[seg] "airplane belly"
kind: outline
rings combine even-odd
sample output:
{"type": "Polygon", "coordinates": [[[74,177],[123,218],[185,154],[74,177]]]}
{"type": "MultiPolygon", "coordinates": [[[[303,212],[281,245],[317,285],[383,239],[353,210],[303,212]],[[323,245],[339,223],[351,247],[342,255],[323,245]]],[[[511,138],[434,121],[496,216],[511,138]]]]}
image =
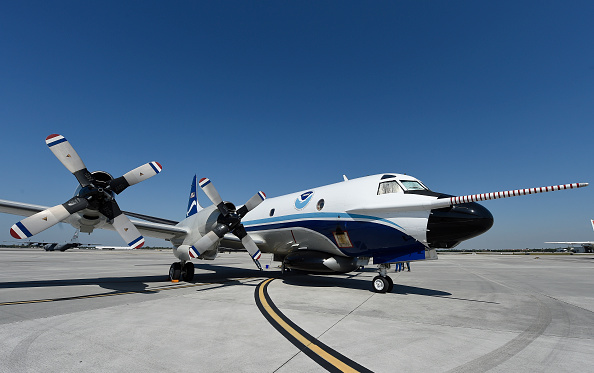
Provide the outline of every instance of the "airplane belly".
{"type": "Polygon", "coordinates": [[[360,257],[370,257],[392,255],[399,252],[424,251],[426,247],[423,243],[426,235],[426,218],[420,216],[411,218],[387,219],[370,216],[335,213],[321,213],[308,216],[297,216],[302,219],[289,219],[285,216],[283,221],[272,221],[262,220],[246,225],[246,229],[250,232],[256,233],[266,241],[269,252],[279,253],[286,253],[300,248],[321,251],[341,256],[360,257]]]}
{"type": "Polygon", "coordinates": [[[279,229],[258,231],[257,234],[266,244],[261,246],[262,252],[271,253],[283,256],[293,251],[308,249],[330,253],[336,255],[344,256],[344,254],[324,235],[314,231],[300,227],[296,227],[289,229],[279,229]]]}

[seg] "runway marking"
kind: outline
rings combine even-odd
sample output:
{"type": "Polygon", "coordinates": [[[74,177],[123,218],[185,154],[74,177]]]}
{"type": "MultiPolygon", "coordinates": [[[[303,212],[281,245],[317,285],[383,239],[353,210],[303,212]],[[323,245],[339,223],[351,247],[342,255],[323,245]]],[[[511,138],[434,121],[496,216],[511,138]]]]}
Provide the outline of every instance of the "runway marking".
{"type": "Polygon", "coordinates": [[[252,279],[256,277],[248,277],[244,278],[238,278],[230,279],[221,282],[199,283],[171,286],[164,286],[155,288],[136,291],[131,291],[113,292],[76,296],[56,298],[39,299],[22,301],[0,302],[0,306],[16,305],[21,304],[27,304],[73,300],[89,299],[94,298],[117,296],[135,294],[146,294],[155,293],[168,290],[174,290],[193,287],[218,284],[233,281],[252,279]]]}
{"type": "MultiPolygon", "coordinates": [[[[552,321],[552,313],[548,306],[535,295],[541,295],[537,293],[535,294],[528,294],[528,296],[534,299],[538,305],[538,312],[534,321],[528,328],[506,343],[502,346],[473,360],[459,366],[449,371],[449,373],[478,372],[485,372],[499,366],[519,353],[544,333],[552,321]]],[[[491,282],[511,290],[515,293],[520,292],[520,295],[527,292],[519,287],[510,286],[482,275],[466,268],[462,268],[466,271],[486,281],[491,282]]]]}
{"type": "Polygon", "coordinates": [[[267,290],[268,286],[275,278],[271,278],[261,282],[256,288],[255,293],[255,298],[257,305],[261,312],[274,328],[278,331],[293,344],[313,360],[330,372],[373,372],[353,361],[324,344],[317,339],[306,332],[285,316],[274,304],[268,294],[267,290]]]}

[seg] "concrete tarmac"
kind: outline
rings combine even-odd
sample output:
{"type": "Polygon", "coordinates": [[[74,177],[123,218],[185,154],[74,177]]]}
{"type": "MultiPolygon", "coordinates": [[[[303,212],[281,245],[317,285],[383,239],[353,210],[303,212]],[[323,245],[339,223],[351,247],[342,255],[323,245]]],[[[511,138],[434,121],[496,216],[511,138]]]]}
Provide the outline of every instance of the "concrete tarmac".
{"type": "Polygon", "coordinates": [[[267,292],[270,299],[288,319],[322,343],[367,369],[376,372],[577,372],[594,371],[594,255],[557,256],[491,255],[440,255],[439,261],[411,262],[411,272],[389,273],[396,285],[390,294],[378,294],[371,292],[371,279],[377,274],[373,268],[337,276],[290,275],[283,277],[270,256],[264,255],[261,263],[270,267],[259,273],[246,253],[220,254],[215,261],[197,261],[194,282],[173,284],[166,279],[169,267],[175,259],[170,251],[111,251],[73,250],[65,252],[45,252],[40,249],[0,249],[0,372],[173,372],[186,371],[211,372],[325,372],[324,368],[294,345],[265,318],[255,303],[256,286],[271,277],[267,292]]]}

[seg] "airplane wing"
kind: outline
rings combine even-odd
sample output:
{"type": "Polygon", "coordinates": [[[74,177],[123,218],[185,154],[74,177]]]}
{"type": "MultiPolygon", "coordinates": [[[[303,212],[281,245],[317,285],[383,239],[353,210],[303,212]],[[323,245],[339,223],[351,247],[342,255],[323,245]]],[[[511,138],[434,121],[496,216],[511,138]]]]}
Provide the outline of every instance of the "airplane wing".
{"type": "Polygon", "coordinates": [[[30,216],[35,214],[48,208],[49,207],[43,206],[23,203],[5,200],[0,200],[0,212],[10,214],[24,216],[30,216]]]}
{"type": "Polygon", "coordinates": [[[585,242],[546,242],[544,243],[557,244],[574,245],[594,245],[594,241],[587,241],[585,242]]]}
{"type": "MultiPolygon", "coordinates": [[[[159,238],[168,240],[177,237],[182,237],[188,234],[189,230],[185,228],[174,225],[164,223],[168,221],[161,218],[162,223],[146,221],[131,220],[132,224],[139,230],[142,235],[149,237],[159,238]]],[[[30,216],[47,209],[47,206],[43,206],[12,201],[4,200],[0,200],[0,212],[10,214],[24,216],[30,216]]],[[[100,228],[104,229],[115,230],[115,229],[110,223],[100,228]]],[[[130,213],[130,216],[139,216],[139,214],[130,213]]]]}
{"type": "MultiPolygon", "coordinates": [[[[150,237],[159,238],[169,240],[175,237],[182,237],[186,236],[189,232],[189,230],[185,228],[166,224],[149,222],[145,222],[137,220],[131,220],[132,224],[138,229],[143,236],[150,237]]],[[[103,229],[115,230],[115,228],[110,224],[100,227],[103,229]]]]}

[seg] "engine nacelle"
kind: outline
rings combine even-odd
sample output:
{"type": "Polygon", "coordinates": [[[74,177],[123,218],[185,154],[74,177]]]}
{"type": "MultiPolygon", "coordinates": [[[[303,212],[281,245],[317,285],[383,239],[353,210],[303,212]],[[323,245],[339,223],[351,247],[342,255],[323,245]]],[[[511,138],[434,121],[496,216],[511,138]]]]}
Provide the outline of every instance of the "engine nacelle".
{"type": "Polygon", "coordinates": [[[308,250],[299,250],[287,255],[284,260],[285,267],[287,268],[309,272],[320,273],[346,273],[356,270],[359,266],[356,258],[349,258],[336,256],[323,252],[308,250]]]}
{"type": "MultiPolygon", "coordinates": [[[[192,245],[209,232],[210,232],[217,222],[218,217],[220,214],[216,206],[212,205],[199,211],[182,222],[182,226],[191,227],[195,227],[198,229],[190,229],[190,234],[180,239],[172,238],[171,242],[174,246],[174,255],[181,260],[188,261],[192,260],[189,255],[187,247],[192,245]]],[[[219,243],[218,243],[198,257],[201,259],[212,260],[217,256],[219,243]]]]}

